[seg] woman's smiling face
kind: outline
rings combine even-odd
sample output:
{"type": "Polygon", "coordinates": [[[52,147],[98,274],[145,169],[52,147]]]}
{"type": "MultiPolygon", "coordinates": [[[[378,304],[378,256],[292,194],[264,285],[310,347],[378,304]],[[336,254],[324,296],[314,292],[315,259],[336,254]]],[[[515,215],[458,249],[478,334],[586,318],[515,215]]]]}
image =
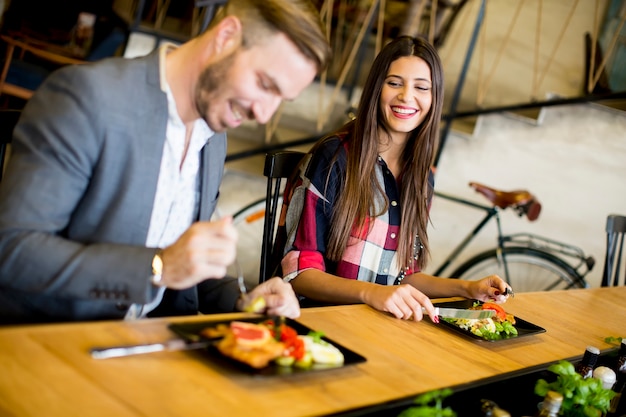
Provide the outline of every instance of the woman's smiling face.
{"type": "Polygon", "coordinates": [[[425,119],[431,107],[432,101],[432,88],[431,71],[425,60],[415,56],[408,56],[399,58],[391,63],[381,93],[379,105],[384,119],[384,125],[393,137],[406,138],[407,134],[417,128],[425,119]]]}

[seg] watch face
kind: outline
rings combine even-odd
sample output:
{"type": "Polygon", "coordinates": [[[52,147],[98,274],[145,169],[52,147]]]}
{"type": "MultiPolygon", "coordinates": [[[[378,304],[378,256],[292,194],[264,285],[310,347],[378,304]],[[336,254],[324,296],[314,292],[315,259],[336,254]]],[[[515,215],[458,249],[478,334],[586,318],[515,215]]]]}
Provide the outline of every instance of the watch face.
{"type": "Polygon", "coordinates": [[[154,255],[152,262],[152,270],[154,275],[159,275],[162,273],[163,265],[162,259],[159,253],[158,253],[154,255]]]}
{"type": "Polygon", "coordinates": [[[152,272],[151,283],[156,286],[161,286],[162,278],[162,273],[163,265],[161,257],[158,254],[154,256],[152,264],[152,272]]]}

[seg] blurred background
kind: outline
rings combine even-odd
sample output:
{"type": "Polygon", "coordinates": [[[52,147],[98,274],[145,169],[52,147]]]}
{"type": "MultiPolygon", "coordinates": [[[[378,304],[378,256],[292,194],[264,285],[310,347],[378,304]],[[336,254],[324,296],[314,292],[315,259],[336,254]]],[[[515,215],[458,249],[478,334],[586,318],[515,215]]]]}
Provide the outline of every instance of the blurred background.
{"type": "MultiPolygon", "coordinates": [[[[540,218],[532,223],[511,213],[504,213],[504,232],[528,231],[576,245],[599,261],[588,278],[591,286],[599,286],[603,263],[606,215],[613,213],[626,214],[626,27],[626,1],[622,0],[376,0],[317,0],[335,53],[329,69],[294,102],[285,103],[266,126],[249,122],[229,133],[229,154],[220,204],[222,214],[234,213],[265,194],[265,178],[261,175],[265,151],[281,148],[307,150],[316,139],[346,122],[359,101],[360,87],[372,61],[383,44],[399,34],[426,36],[439,50],[445,69],[445,102],[440,151],[436,158],[436,189],[481,203],[481,198],[466,185],[472,180],[505,190],[529,189],[544,206],[540,218]]],[[[20,43],[81,61],[92,61],[111,56],[143,56],[163,42],[181,43],[203,30],[223,0],[97,0],[87,1],[5,0],[0,2],[3,68],[0,89],[0,106],[19,109],[50,71],[67,62],[44,59],[34,53],[19,53],[20,43]],[[96,16],[88,48],[74,48],[80,12],[96,16]]],[[[478,221],[482,214],[464,206],[436,199],[431,211],[432,270],[478,221]]],[[[494,230],[485,229],[460,260],[495,244],[494,230]]],[[[250,248],[250,258],[257,257],[250,248]]]]}

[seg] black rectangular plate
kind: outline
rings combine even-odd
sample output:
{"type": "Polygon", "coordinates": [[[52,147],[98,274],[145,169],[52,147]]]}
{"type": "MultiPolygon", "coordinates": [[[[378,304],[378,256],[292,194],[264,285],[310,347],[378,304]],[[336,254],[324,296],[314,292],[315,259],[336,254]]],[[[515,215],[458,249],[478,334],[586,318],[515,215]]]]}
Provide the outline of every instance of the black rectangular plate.
{"type": "MultiPolygon", "coordinates": [[[[518,332],[518,335],[505,336],[501,339],[491,340],[475,335],[470,331],[459,327],[452,323],[447,322],[443,320],[440,320],[440,324],[471,338],[476,340],[488,342],[497,342],[514,339],[521,337],[533,335],[545,332],[547,331],[545,329],[522,319],[514,315],[516,323],[514,325],[518,332]]],[[[443,307],[465,309],[471,308],[476,300],[462,300],[456,301],[437,303],[433,304],[438,307],[443,307]]]]}
{"type": "MultiPolygon", "coordinates": [[[[239,370],[257,375],[270,376],[276,375],[299,374],[340,368],[359,363],[365,362],[366,358],[330,339],[322,336],[322,339],[338,348],[344,354],[344,363],[339,365],[314,365],[310,368],[288,367],[281,366],[271,363],[266,367],[257,369],[224,355],[213,344],[205,351],[213,358],[224,364],[230,365],[239,370]]],[[[208,340],[201,335],[201,331],[208,327],[213,327],[219,324],[229,324],[231,320],[225,321],[210,321],[173,323],[168,326],[172,331],[189,342],[208,340]]],[[[293,328],[300,335],[307,335],[312,329],[291,319],[286,319],[284,323],[293,328]]],[[[265,321],[269,319],[268,317],[257,317],[253,318],[238,319],[238,321],[257,323],[265,321]]]]}

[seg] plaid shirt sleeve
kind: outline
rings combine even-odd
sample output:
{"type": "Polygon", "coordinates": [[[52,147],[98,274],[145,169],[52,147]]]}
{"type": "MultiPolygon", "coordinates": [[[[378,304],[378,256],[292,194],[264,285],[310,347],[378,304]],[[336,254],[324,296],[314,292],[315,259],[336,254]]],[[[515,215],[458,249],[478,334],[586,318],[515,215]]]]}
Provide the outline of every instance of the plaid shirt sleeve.
{"type": "Polygon", "coordinates": [[[327,238],[331,220],[332,210],[340,185],[340,181],[343,176],[341,172],[345,166],[345,154],[339,138],[330,138],[318,150],[302,168],[299,176],[294,180],[286,184],[281,219],[279,223],[279,234],[286,233],[286,241],[283,258],[281,264],[283,275],[287,280],[293,279],[304,270],[312,268],[327,271],[328,266],[333,269],[325,257],[327,238]],[[332,164],[332,160],[339,151],[339,163],[332,164]],[[328,176],[331,165],[332,170],[328,176]]]}

